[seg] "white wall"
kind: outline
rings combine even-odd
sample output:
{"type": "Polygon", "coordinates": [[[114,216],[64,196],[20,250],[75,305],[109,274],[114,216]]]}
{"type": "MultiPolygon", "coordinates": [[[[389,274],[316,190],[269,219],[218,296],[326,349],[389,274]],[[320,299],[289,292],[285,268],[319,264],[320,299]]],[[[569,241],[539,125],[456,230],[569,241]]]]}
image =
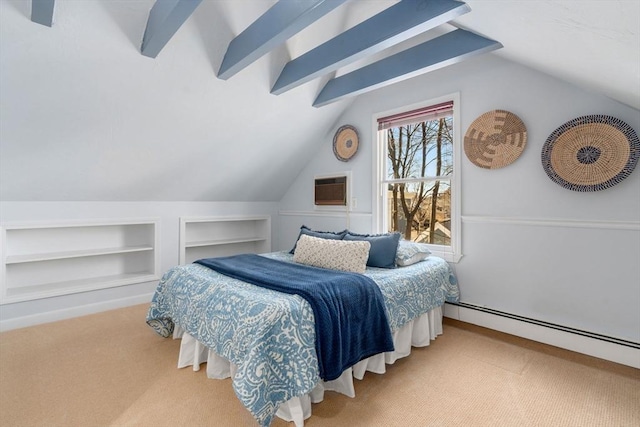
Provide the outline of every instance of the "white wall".
{"type": "Polygon", "coordinates": [[[360,132],[360,150],[349,163],[338,162],[332,154],[331,139],[326,137],[313,159],[292,184],[281,202],[281,242],[287,249],[296,237],[301,222],[322,229],[342,228],[347,224],[360,231],[374,231],[375,217],[372,201],[372,175],[374,134],[372,115],[456,92],[461,96],[461,129],[464,134],[473,120],[483,113],[495,109],[509,110],[519,116],[527,126],[528,138],[526,149],[517,161],[501,170],[487,170],[474,166],[465,156],[462,160],[463,259],[454,266],[459,279],[463,302],[609,336],[640,342],[640,192],[640,170],[636,171],[617,186],[600,192],[580,193],[564,189],[547,178],[541,164],[541,149],[548,135],[570,119],[589,114],[608,114],[623,120],[639,133],[640,115],[638,111],[599,95],[585,92],[571,85],[490,54],[388,87],[360,97],[335,125],[334,131],[343,124],[353,124],[360,132]],[[357,198],[356,212],[347,219],[345,215],[324,216],[313,210],[312,192],[313,175],[350,170],[353,176],[353,197],[357,198]]]}
{"type": "MultiPolygon", "coordinates": [[[[74,221],[82,222],[86,221],[159,218],[160,232],[160,274],[179,264],[179,220],[181,216],[223,216],[276,215],[278,203],[269,202],[257,202],[253,203],[237,202],[15,202],[1,201],[0,206],[0,223],[56,223],[74,221]]],[[[149,302],[158,281],[151,282],[10,304],[0,305],[0,321],[3,329],[10,329],[82,315],[130,305],[149,302]]],[[[272,223],[272,247],[278,247],[278,225],[275,219],[272,223]]]]}
{"type": "MultiPolygon", "coordinates": [[[[349,101],[339,102],[318,110],[312,106],[320,80],[278,96],[270,95],[270,87],[293,51],[282,45],[226,81],[215,76],[231,38],[269,8],[271,1],[203,1],[156,58],[144,57],[139,50],[153,0],[119,1],[89,0],[56,2],[52,28],[30,21],[31,0],[0,0],[0,200],[27,201],[278,201],[308,158],[309,136],[326,132],[349,101]],[[295,121],[281,122],[286,117],[296,117],[295,121]]],[[[314,43],[322,31],[305,32],[307,42],[314,43]]]]}

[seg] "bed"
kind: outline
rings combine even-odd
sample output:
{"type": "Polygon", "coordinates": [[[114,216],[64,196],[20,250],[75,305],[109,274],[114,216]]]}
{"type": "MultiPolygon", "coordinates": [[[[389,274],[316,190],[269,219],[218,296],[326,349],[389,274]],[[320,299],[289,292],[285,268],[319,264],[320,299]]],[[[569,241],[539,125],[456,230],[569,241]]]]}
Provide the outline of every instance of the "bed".
{"type": "MultiPolygon", "coordinates": [[[[366,371],[385,373],[385,365],[409,354],[412,346],[426,346],[442,332],[442,307],[445,302],[457,302],[459,297],[457,282],[447,262],[433,255],[397,269],[366,266],[363,275],[375,282],[380,291],[394,349],[365,358],[341,371],[335,379],[323,380],[320,374],[319,359],[316,349],[316,324],[313,310],[309,302],[297,294],[289,294],[267,289],[221,273],[198,263],[175,267],[164,274],[153,296],[147,316],[147,322],[160,336],[182,338],[177,367],[191,366],[197,371],[201,363],[207,362],[207,375],[211,378],[231,378],[234,390],[239,400],[251,413],[260,426],[269,426],[276,415],[301,427],[311,414],[311,404],[323,400],[324,391],[332,390],[354,397],[353,378],[362,378],[366,371]]],[[[260,257],[282,263],[296,264],[295,255],[301,251],[264,253],[260,257]]]]}

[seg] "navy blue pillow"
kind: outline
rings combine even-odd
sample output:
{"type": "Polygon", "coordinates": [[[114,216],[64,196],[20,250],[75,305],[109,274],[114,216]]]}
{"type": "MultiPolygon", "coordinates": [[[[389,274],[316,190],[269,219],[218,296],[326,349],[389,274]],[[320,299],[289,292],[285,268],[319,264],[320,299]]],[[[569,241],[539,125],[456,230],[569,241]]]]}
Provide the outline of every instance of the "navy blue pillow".
{"type": "Polygon", "coordinates": [[[365,235],[349,232],[344,236],[344,240],[362,240],[369,241],[371,246],[367,263],[368,266],[387,268],[396,268],[396,255],[401,234],[397,232],[391,233],[372,235],[365,235]]]}
{"type": "Polygon", "coordinates": [[[301,235],[305,234],[310,236],[327,239],[334,240],[342,240],[347,233],[346,229],[339,232],[335,232],[317,231],[311,229],[303,225],[300,230],[299,236],[296,240],[296,243],[292,249],[291,248],[290,254],[294,253],[298,241],[301,235]]]}

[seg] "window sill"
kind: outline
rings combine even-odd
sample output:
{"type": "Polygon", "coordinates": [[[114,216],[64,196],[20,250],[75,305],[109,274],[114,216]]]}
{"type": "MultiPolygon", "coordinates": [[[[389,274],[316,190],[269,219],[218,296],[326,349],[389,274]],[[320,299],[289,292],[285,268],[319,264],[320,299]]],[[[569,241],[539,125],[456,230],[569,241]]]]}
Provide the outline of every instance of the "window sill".
{"type": "Polygon", "coordinates": [[[450,251],[444,251],[440,250],[437,248],[429,248],[429,251],[430,249],[432,255],[445,259],[447,262],[454,263],[458,263],[463,256],[463,254],[450,251]]]}

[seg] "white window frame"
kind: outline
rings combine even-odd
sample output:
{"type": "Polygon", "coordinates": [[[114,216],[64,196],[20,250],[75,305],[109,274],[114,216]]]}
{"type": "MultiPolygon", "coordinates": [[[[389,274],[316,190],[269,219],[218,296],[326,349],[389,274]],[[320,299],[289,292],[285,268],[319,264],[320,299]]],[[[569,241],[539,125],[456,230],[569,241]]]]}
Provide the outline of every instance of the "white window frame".
{"type": "Polygon", "coordinates": [[[462,151],[460,125],[460,93],[454,93],[415,104],[377,113],[372,118],[372,134],[376,143],[373,153],[373,170],[375,174],[374,193],[372,199],[375,203],[373,223],[378,233],[385,233],[388,229],[386,214],[386,202],[387,192],[383,190],[382,181],[385,177],[386,143],[386,132],[378,131],[378,119],[384,117],[416,109],[423,108],[449,101],[453,101],[453,174],[448,176],[452,193],[451,208],[451,246],[428,245],[434,255],[441,257],[450,262],[456,263],[462,258],[461,246],[462,238],[461,215],[461,163],[462,151]]]}

